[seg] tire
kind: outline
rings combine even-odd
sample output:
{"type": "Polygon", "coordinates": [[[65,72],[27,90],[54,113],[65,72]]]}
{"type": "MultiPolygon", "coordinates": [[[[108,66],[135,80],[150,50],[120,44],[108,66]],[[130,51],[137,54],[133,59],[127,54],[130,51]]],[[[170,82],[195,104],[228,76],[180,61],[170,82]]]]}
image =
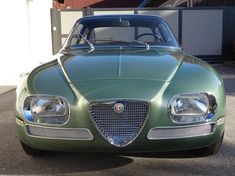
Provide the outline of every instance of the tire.
{"type": "Polygon", "coordinates": [[[201,156],[206,156],[213,155],[217,154],[220,149],[221,146],[223,141],[224,133],[223,133],[221,137],[213,144],[210,146],[198,149],[196,149],[196,153],[200,155],[201,156]]]}
{"type": "Polygon", "coordinates": [[[20,142],[22,147],[24,151],[27,155],[34,156],[40,156],[44,154],[45,152],[44,151],[32,148],[26,144],[21,141],[20,142]]]}

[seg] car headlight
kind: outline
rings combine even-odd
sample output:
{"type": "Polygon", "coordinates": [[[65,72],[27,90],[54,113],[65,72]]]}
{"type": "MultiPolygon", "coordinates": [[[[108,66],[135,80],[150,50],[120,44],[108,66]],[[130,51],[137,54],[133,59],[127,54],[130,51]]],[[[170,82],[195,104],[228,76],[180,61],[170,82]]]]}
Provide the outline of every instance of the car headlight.
{"type": "Polygon", "coordinates": [[[25,100],[23,105],[23,109],[24,117],[29,121],[35,123],[50,124],[59,125],[64,124],[68,121],[69,115],[69,107],[67,102],[64,98],[56,96],[44,95],[31,95],[33,96],[28,96],[25,100]]]}
{"type": "Polygon", "coordinates": [[[174,96],[170,99],[168,107],[169,107],[169,114],[172,121],[176,123],[190,123],[197,122],[206,121],[213,118],[215,114],[215,111],[217,106],[216,101],[214,96],[204,93],[196,93],[194,94],[183,94],[174,96]]]}

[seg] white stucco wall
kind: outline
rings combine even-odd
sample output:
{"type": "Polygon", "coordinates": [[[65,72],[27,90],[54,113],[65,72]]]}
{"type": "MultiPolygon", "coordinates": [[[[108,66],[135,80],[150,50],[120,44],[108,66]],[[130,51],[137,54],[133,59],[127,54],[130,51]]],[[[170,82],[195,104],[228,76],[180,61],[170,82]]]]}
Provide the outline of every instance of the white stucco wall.
{"type": "Polygon", "coordinates": [[[51,43],[51,28],[50,9],[52,6],[52,1],[48,0],[10,0],[1,2],[0,19],[0,49],[1,53],[0,58],[0,85],[12,85],[16,84],[18,76],[23,72],[29,67],[40,60],[41,58],[44,59],[51,55],[52,51],[51,43]]]}

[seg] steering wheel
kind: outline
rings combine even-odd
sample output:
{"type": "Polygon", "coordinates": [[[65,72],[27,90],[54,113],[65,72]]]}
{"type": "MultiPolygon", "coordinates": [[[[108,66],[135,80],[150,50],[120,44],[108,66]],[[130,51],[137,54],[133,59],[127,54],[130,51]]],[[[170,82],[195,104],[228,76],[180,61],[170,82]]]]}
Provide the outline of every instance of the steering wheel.
{"type": "Polygon", "coordinates": [[[152,36],[156,39],[154,40],[161,40],[159,41],[163,42],[163,39],[159,36],[155,34],[151,33],[144,33],[139,35],[135,38],[139,39],[140,37],[147,36],[152,36]]]}

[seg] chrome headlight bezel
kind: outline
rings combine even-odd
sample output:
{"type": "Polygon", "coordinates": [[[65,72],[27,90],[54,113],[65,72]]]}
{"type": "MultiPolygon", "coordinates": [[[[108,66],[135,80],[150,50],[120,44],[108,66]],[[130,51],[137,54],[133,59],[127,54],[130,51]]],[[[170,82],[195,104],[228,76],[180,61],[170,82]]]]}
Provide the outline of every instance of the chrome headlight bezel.
{"type": "Polygon", "coordinates": [[[207,122],[214,118],[217,110],[217,104],[215,96],[209,93],[185,93],[181,94],[178,94],[171,97],[168,103],[168,115],[170,119],[173,123],[180,124],[189,124],[203,122],[207,122]],[[198,95],[202,95],[206,97],[207,98],[208,106],[206,112],[203,114],[194,115],[192,114],[187,114],[183,115],[177,114],[172,114],[172,102],[177,98],[181,97],[181,96],[185,98],[186,97],[195,97],[198,95]],[[192,120],[185,121],[183,120],[180,121],[180,119],[185,119],[187,118],[191,118],[192,120]]]}
{"type": "Polygon", "coordinates": [[[44,125],[57,126],[63,126],[68,123],[68,122],[70,118],[70,106],[66,98],[65,98],[61,96],[45,94],[34,94],[26,96],[22,104],[22,111],[24,119],[28,122],[32,124],[44,125]],[[63,101],[64,104],[65,102],[65,108],[66,108],[64,113],[60,115],[56,114],[51,115],[47,114],[43,115],[37,115],[31,111],[32,99],[35,98],[47,98],[52,100],[55,99],[63,101]],[[64,118],[65,120],[59,123],[51,123],[54,121],[49,121],[53,119],[58,120],[59,118],[63,119],[64,118]],[[34,120],[40,120],[40,118],[46,118],[44,119],[45,121],[47,117],[48,122],[44,121],[45,122],[38,122],[34,120]],[[30,116],[31,120],[29,118],[30,116]]]}

